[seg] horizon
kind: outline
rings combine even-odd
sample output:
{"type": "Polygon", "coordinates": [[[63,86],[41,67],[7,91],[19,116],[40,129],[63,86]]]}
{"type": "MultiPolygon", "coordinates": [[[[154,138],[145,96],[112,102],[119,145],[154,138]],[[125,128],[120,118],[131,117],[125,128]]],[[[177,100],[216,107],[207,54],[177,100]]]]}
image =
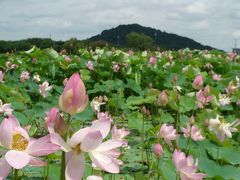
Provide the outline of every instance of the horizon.
{"type": "Polygon", "coordinates": [[[102,1],[100,5],[96,0],[91,1],[87,5],[84,1],[70,0],[61,0],[56,3],[49,1],[38,2],[31,0],[24,0],[20,2],[16,0],[6,1],[0,0],[0,40],[20,40],[30,38],[50,38],[54,40],[67,40],[74,37],[80,40],[86,39],[101,33],[102,31],[116,27],[123,24],[139,24],[143,26],[152,28],[192,39],[202,44],[227,51],[231,51],[234,46],[235,40],[240,42],[240,31],[238,30],[240,26],[237,22],[240,17],[240,13],[236,10],[240,7],[240,2],[236,0],[224,1],[220,4],[215,0],[210,2],[206,0],[199,1],[188,0],[184,0],[180,2],[164,0],[160,2],[156,0],[150,0],[147,4],[142,0],[129,2],[125,0],[120,2],[115,0],[111,1],[108,0],[102,1]]]}

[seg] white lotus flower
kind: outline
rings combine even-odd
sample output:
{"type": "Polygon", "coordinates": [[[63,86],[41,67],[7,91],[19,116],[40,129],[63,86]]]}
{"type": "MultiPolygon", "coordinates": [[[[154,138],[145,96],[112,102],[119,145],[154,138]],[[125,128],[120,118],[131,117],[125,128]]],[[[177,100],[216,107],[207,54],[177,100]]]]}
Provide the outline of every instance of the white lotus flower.
{"type": "Polygon", "coordinates": [[[223,94],[219,94],[219,98],[218,105],[221,106],[225,106],[231,103],[231,97],[230,99],[227,95],[223,94]]]}
{"type": "Polygon", "coordinates": [[[238,129],[234,128],[240,124],[240,121],[238,120],[235,121],[231,123],[225,122],[223,120],[221,121],[219,120],[220,116],[218,114],[217,117],[214,119],[210,119],[209,125],[209,129],[210,131],[214,131],[214,132],[219,140],[219,141],[223,142],[225,138],[226,135],[228,138],[232,138],[232,132],[236,132],[237,130],[238,129]]]}
{"type": "Polygon", "coordinates": [[[98,98],[95,97],[91,102],[90,104],[92,108],[93,111],[98,114],[100,111],[100,106],[104,104],[105,104],[105,102],[101,102],[98,98]]]}
{"type": "Polygon", "coordinates": [[[4,114],[6,116],[12,115],[12,112],[13,110],[10,103],[3,104],[2,100],[0,98],[0,114],[4,114]]]}
{"type": "Polygon", "coordinates": [[[175,90],[176,90],[181,93],[182,92],[182,88],[180,86],[176,85],[172,88],[175,90]]]}
{"type": "Polygon", "coordinates": [[[148,52],[147,51],[143,51],[142,53],[142,57],[147,57],[148,52]]]}
{"type": "Polygon", "coordinates": [[[46,81],[41,84],[39,84],[39,91],[40,93],[44,98],[47,97],[48,94],[46,93],[49,91],[53,88],[50,84],[49,86],[49,82],[46,81]]]}
{"type": "Polygon", "coordinates": [[[37,83],[41,81],[41,79],[39,75],[37,74],[33,76],[33,80],[37,83]]]}
{"type": "Polygon", "coordinates": [[[234,77],[236,78],[236,83],[237,87],[240,87],[240,80],[238,76],[234,77]]]}

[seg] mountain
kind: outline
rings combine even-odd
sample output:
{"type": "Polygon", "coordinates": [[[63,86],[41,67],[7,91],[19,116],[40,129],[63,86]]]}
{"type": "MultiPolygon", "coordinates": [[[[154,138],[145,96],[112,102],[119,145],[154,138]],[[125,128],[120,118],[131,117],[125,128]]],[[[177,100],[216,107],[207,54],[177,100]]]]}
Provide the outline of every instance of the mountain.
{"type": "Polygon", "coordinates": [[[156,45],[160,47],[164,47],[166,49],[174,49],[176,50],[185,48],[196,49],[204,50],[205,49],[210,50],[215,48],[211,48],[213,47],[203,45],[189,38],[177,35],[178,34],[169,33],[149,27],[145,27],[138,24],[130,24],[126,25],[120,25],[114,28],[107,30],[102,31],[102,33],[98,35],[92,37],[87,40],[93,41],[97,41],[101,40],[105,41],[114,45],[118,45],[124,47],[128,46],[127,45],[126,35],[132,32],[143,33],[146,35],[151,37],[154,41],[155,45],[156,45]]]}

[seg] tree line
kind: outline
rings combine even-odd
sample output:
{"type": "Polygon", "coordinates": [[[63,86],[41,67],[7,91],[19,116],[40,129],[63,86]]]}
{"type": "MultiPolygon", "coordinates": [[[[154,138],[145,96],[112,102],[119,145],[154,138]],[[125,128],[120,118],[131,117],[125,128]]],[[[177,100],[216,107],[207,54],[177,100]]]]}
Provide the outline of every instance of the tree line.
{"type": "Polygon", "coordinates": [[[56,51],[60,51],[64,49],[69,53],[74,53],[76,54],[80,48],[83,48],[88,47],[94,49],[97,47],[106,47],[104,46],[123,48],[128,48],[136,50],[157,49],[155,48],[159,47],[162,49],[168,49],[163,44],[157,45],[151,37],[143,33],[132,32],[127,34],[125,38],[126,44],[122,45],[112,44],[106,41],[102,40],[79,40],[75,38],[72,38],[66,41],[56,41],[49,38],[31,38],[23,40],[13,41],[5,41],[1,40],[0,43],[0,53],[12,52],[17,51],[25,51],[30,49],[34,46],[36,46],[42,49],[47,48],[52,48],[56,50],[56,51]]]}

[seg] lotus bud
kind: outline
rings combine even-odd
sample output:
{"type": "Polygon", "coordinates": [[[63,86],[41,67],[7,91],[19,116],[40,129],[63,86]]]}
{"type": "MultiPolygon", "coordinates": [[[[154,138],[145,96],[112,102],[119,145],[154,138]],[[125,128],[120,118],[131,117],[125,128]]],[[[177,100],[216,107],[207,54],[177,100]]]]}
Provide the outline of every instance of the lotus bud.
{"type": "Polygon", "coordinates": [[[3,83],[4,81],[3,82],[4,74],[1,70],[0,72],[0,82],[3,83]]]}
{"type": "Polygon", "coordinates": [[[61,118],[63,120],[61,116],[60,117],[59,111],[58,109],[54,107],[55,108],[53,108],[47,113],[47,117],[45,119],[45,126],[49,129],[47,130],[51,133],[54,133],[55,131],[55,123],[58,121],[58,123],[59,125],[59,121],[61,121],[61,120],[56,120],[61,118]]]}
{"type": "Polygon", "coordinates": [[[37,62],[37,58],[33,57],[32,60],[32,62],[33,64],[37,62]]]}
{"type": "Polygon", "coordinates": [[[157,105],[160,106],[166,106],[168,103],[168,96],[165,90],[161,92],[158,97],[157,101],[157,105]]]}
{"type": "Polygon", "coordinates": [[[239,106],[240,106],[240,98],[238,101],[237,99],[236,105],[239,106]]]}
{"type": "Polygon", "coordinates": [[[208,127],[209,125],[209,120],[206,119],[204,123],[206,124],[204,125],[208,127]]]}
{"type": "Polygon", "coordinates": [[[146,110],[146,115],[149,116],[151,115],[151,113],[149,109],[146,110]]]}
{"type": "Polygon", "coordinates": [[[154,87],[153,86],[151,82],[148,84],[148,86],[150,89],[154,87]]]}
{"type": "Polygon", "coordinates": [[[208,97],[206,96],[210,95],[210,86],[208,85],[204,88],[204,92],[203,92],[205,97],[208,97]]]}
{"type": "Polygon", "coordinates": [[[190,123],[192,126],[195,122],[195,117],[193,116],[192,115],[190,119],[190,123]]]}
{"type": "Polygon", "coordinates": [[[59,99],[59,105],[60,109],[68,113],[73,116],[74,115],[83,111],[86,107],[88,103],[88,96],[86,93],[85,85],[81,79],[79,74],[76,73],[71,76],[66,85],[62,94],[59,99]]]}
{"type": "Polygon", "coordinates": [[[168,61],[171,65],[172,63],[173,58],[171,54],[169,54],[168,57],[168,61]]]}
{"type": "Polygon", "coordinates": [[[162,146],[158,143],[159,144],[155,144],[153,148],[153,151],[156,156],[157,158],[158,156],[158,158],[162,156],[163,152],[163,150],[162,146]]]}
{"type": "Polygon", "coordinates": [[[82,61],[81,60],[80,57],[77,57],[76,60],[78,62],[82,61]]]}
{"type": "Polygon", "coordinates": [[[232,52],[230,56],[233,62],[234,60],[235,62],[237,55],[237,54],[234,50],[234,52],[232,52]]]}
{"type": "Polygon", "coordinates": [[[107,96],[103,95],[105,96],[103,98],[104,102],[108,102],[108,100],[107,96]]]}
{"type": "Polygon", "coordinates": [[[67,133],[69,127],[67,123],[65,122],[63,117],[58,113],[56,118],[55,120],[54,127],[54,131],[63,136],[67,133]]]}
{"type": "Polygon", "coordinates": [[[178,78],[175,74],[172,79],[172,81],[175,85],[176,83],[178,79],[178,78]]]}
{"type": "Polygon", "coordinates": [[[131,50],[129,50],[128,53],[129,56],[133,56],[134,52],[131,50]]]}
{"type": "Polygon", "coordinates": [[[143,114],[146,114],[147,110],[145,106],[142,106],[141,111],[143,114]]]}
{"type": "Polygon", "coordinates": [[[201,89],[203,85],[203,80],[202,75],[198,75],[195,79],[192,85],[194,89],[201,89]]]}
{"type": "Polygon", "coordinates": [[[45,125],[48,129],[49,133],[53,133],[55,132],[63,136],[67,133],[68,129],[68,125],[65,123],[64,119],[60,114],[58,109],[56,108],[52,108],[47,114],[47,116],[45,120],[45,125]]]}

